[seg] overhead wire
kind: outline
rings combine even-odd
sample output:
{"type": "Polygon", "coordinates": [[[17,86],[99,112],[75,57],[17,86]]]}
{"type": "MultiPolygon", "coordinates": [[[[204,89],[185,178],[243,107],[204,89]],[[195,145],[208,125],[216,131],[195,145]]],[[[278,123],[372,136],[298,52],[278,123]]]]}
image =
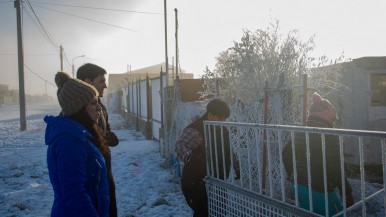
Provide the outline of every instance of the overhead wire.
{"type": "Polygon", "coordinates": [[[59,49],[59,45],[58,44],[55,40],[47,30],[35,12],[35,11],[30,3],[30,1],[28,0],[26,0],[28,4],[28,5],[36,18],[36,19],[41,27],[43,31],[48,38],[50,42],[54,45],[56,49],[59,49]]]}
{"type": "MultiPolygon", "coordinates": [[[[54,38],[48,31],[46,27],[44,25],[40,20],[37,14],[33,8],[29,0],[26,0],[27,4],[27,6],[24,4],[22,4],[25,12],[29,17],[33,23],[46,40],[51,46],[53,46],[56,51],[60,51],[58,50],[60,49],[58,44],[54,38]],[[31,11],[33,14],[33,15],[29,12],[31,11]]],[[[64,59],[68,66],[71,67],[67,56],[63,51],[64,55],[64,59]]],[[[35,74],[38,76],[35,72],[34,74],[35,74]]]]}
{"type": "MultiPolygon", "coordinates": [[[[94,20],[69,13],[48,8],[47,7],[39,6],[39,4],[53,5],[57,6],[68,7],[80,8],[97,10],[114,11],[130,13],[137,13],[153,15],[163,15],[162,13],[158,13],[139,11],[135,11],[118,9],[114,9],[95,7],[80,6],[50,3],[37,2],[26,0],[28,7],[27,7],[23,5],[24,10],[27,14],[31,20],[43,36],[48,42],[50,44],[57,50],[59,50],[59,45],[48,31],[40,20],[32,6],[33,5],[40,8],[55,12],[64,14],[82,19],[93,22],[109,26],[126,30],[134,32],[138,32],[138,31],[128,28],[95,20],[94,20]],[[29,12],[28,8],[29,8],[32,14],[29,12]]],[[[63,49],[63,56],[66,64],[71,67],[68,57],[65,51],[63,49]]],[[[13,2],[12,0],[8,1],[0,1],[0,3],[4,3],[13,2]]],[[[26,66],[33,73],[38,76],[38,75],[31,70],[31,69],[26,66]]]]}
{"type": "MultiPolygon", "coordinates": [[[[49,33],[42,23],[33,9],[31,5],[29,5],[29,9],[32,11],[33,15],[33,17],[30,13],[26,6],[23,3],[23,9],[24,7],[26,13],[30,18],[33,23],[39,31],[48,42],[50,45],[54,47],[56,51],[59,50],[59,47],[57,43],[54,39],[49,33]]],[[[27,1],[28,3],[28,0],[27,1]]]]}
{"type": "Polygon", "coordinates": [[[94,20],[87,18],[83,17],[73,14],[65,12],[52,9],[36,5],[34,6],[45,9],[50,11],[54,11],[55,12],[64,14],[75,17],[89,21],[97,23],[102,24],[109,26],[126,30],[139,33],[138,31],[128,28],[119,26],[117,25],[107,23],[100,21],[94,20]]]}
{"type": "MultiPolygon", "coordinates": [[[[28,7],[24,6],[26,5],[24,3],[23,6],[24,10],[30,18],[31,20],[43,36],[49,43],[52,47],[53,46],[56,51],[60,51],[58,50],[60,49],[58,44],[51,34],[50,34],[46,28],[40,20],[32,6],[29,0],[26,0],[28,7]],[[30,9],[33,14],[33,17],[29,12],[29,11],[30,9]]],[[[65,57],[66,62],[70,67],[70,65],[66,56],[65,57]]]]}
{"type": "Polygon", "coordinates": [[[90,9],[102,10],[109,11],[125,12],[130,13],[151,14],[149,15],[163,15],[163,13],[148,12],[140,11],[129,10],[115,9],[107,8],[93,7],[85,6],[67,5],[63,4],[47,3],[37,2],[31,1],[35,4],[42,4],[51,5],[67,7],[79,8],[90,9]]]}
{"type": "Polygon", "coordinates": [[[42,80],[54,87],[56,87],[56,85],[55,85],[47,80],[47,79],[44,78],[35,72],[25,64],[23,65],[32,73],[42,80]]]}

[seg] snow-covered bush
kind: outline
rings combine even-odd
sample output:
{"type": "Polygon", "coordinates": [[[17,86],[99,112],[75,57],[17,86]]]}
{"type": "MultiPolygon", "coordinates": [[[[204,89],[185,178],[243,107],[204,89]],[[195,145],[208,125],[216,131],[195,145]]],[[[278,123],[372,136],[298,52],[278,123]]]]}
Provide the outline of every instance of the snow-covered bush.
{"type": "MultiPolygon", "coordinates": [[[[305,110],[303,106],[304,97],[308,101],[309,95],[316,91],[320,92],[324,97],[338,93],[341,86],[339,82],[340,74],[340,67],[343,55],[336,60],[330,60],[325,56],[315,58],[310,56],[315,46],[313,37],[303,42],[300,38],[297,30],[293,30],[284,35],[280,35],[279,21],[271,22],[266,29],[259,29],[254,32],[245,29],[240,41],[235,41],[233,46],[219,54],[215,67],[212,71],[207,68],[202,78],[207,89],[201,96],[206,97],[215,97],[220,98],[228,102],[231,108],[231,117],[227,120],[239,122],[262,123],[288,125],[301,125],[304,121],[305,110]],[[307,88],[306,95],[302,92],[307,88]]],[[[247,174],[241,174],[244,181],[259,180],[268,168],[262,168],[264,159],[269,152],[275,165],[270,169],[273,179],[274,191],[279,184],[280,174],[280,168],[279,157],[281,152],[278,145],[272,145],[266,149],[267,153],[256,154],[256,150],[264,150],[264,141],[269,140],[273,144],[278,144],[278,136],[271,134],[266,136],[270,138],[263,138],[263,132],[247,132],[242,135],[230,132],[233,148],[239,154],[238,158],[242,167],[252,168],[252,177],[247,174]]],[[[289,135],[283,135],[284,140],[289,135]]]]}
{"type": "Polygon", "coordinates": [[[264,100],[268,101],[267,123],[292,124],[300,123],[302,98],[302,78],[304,74],[309,75],[308,87],[312,90],[317,90],[324,94],[331,94],[338,88],[339,68],[330,65],[342,61],[343,55],[336,60],[332,61],[325,56],[315,58],[310,55],[315,46],[313,37],[304,42],[300,38],[297,30],[292,30],[284,36],[280,34],[279,21],[273,21],[265,30],[259,29],[254,32],[245,29],[240,41],[235,41],[233,46],[219,54],[215,67],[212,71],[207,68],[202,78],[205,82],[206,90],[202,96],[215,96],[225,100],[232,105],[234,121],[264,123],[264,100]],[[264,94],[267,89],[268,95],[264,94]],[[318,68],[318,70],[311,69],[318,68]]]}

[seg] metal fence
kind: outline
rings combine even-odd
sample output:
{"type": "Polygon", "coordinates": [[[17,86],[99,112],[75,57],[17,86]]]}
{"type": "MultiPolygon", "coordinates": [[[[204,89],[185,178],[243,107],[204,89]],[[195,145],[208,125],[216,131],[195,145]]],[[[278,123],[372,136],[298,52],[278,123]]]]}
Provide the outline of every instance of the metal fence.
{"type": "MultiPolygon", "coordinates": [[[[342,188],[342,211],[334,216],[385,216],[385,209],[386,199],[385,188],[386,174],[385,170],[386,156],[385,152],[386,132],[353,130],[329,128],[320,128],[296,126],[255,124],[243,123],[206,121],[204,124],[205,128],[205,137],[207,157],[207,172],[206,181],[210,216],[321,216],[313,212],[312,195],[309,189],[310,210],[302,209],[299,205],[297,172],[296,165],[296,155],[292,154],[293,164],[294,189],[295,193],[292,193],[283,162],[282,151],[285,145],[291,145],[292,150],[295,150],[295,134],[303,134],[306,139],[307,173],[308,179],[312,181],[311,172],[311,161],[313,157],[310,153],[310,136],[318,136],[321,140],[321,150],[323,158],[323,168],[321,172],[324,179],[320,182],[327,183],[326,145],[327,137],[336,137],[338,142],[339,161],[335,166],[340,168],[342,188]],[[364,152],[369,151],[364,149],[369,143],[374,149],[376,145],[381,147],[382,162],[379,162],[379,167],[369,167],[366,163],[364,152]],[[236,169],[231,169],[228,177],[222,177],[218,175],[216,166],[226,164],[225,159],[230,159],[231,168],[238,164],[240,168],[239,178],[236,179],[236,169]],[[357,167],[345,163],[345,156],[344,149],[356,150],[360,157],[357,167]],[[353,190],[354,204],[346,208],[345,184],[346,176],[353,190]],[[219,152],[223,153],[231,153],[230,156],[217,156],[217,149],[225,149],[224,143],[228,139],[230,143],[230,152],[219,152]],[[378,182],[374,183],[373,174],[378,174],[378,182]],[[229,135],[227,139],[225,135],[229,135]]],[[[307,187],[312,190],[311,181],[309,181],[307,187]]],[[[324,184],[324,192],[327,193],[327,184],[324,184]]],[[[324,196],[325,204],[328,204],[327,196],[324,196]]],[[[328,205],[325,209],[328,217],[328,205]]]]}

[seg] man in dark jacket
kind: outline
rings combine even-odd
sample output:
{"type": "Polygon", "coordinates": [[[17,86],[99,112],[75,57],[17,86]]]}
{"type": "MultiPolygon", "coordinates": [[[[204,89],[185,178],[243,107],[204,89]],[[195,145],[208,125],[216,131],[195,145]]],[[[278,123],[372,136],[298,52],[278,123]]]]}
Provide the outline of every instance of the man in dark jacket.
{"type": "MultiPolygon", "coordinates": [[[[118,145],[119,141],[116,135],[111,130],[108,120],[108,114],[105,105],[101,102],[100,97],[103,97],[103,93],[105,88],[107,88],[105,75],[107,74],[106,70],[94,64],[86,63],[80,67],[77,71],[77,78],[81,80],[94,86],[97,90],[99,94],[98,102],[101,107],[101,113],[100,117],[98,121],[98,125],[103,131],[107,146],[113,147],[118,145]]],[[[105,159],[107,167],[109,185],[110,197],[110,217],[117,217],[117,211],[115,191],[115,185],[113,176],[112,172],[111,159],[110,149],[108,147],[108,154],[104,154],[105,159]]]]}
{"type": "MultiPolygon", "coordinates": [[[[225,119],[229,117],[230,111],[228,105],[223,101],[215,99],[208,103],[207,108],[207,112],[185,128],[175,145],[175,150],[178,158],[184,162],[181,184],[182,190],[187,203],[194,212],[193,217],[201,217],[208,216],[208,202],[204,179],[206,172],[206,160],[204,130],[203,121],[225,121],[225,119]]],[[[212,139],[211,146],[212,153],[210,153],[213,163],[218,162],[218,172],[216,171],[210,171],[217,178],[224,180],[229,175],[231,162],[230,155],[229,132],[224,128],[216,127],[216,134],[212,130],[211,135],[215,135],[217,136],[216,140],[212,139]],[[223,161],[225,161],[225,167],[226,174],[224,174],[223,161]],[[217,145],[217,149],[213,146],[217,145]],[[218,153],[214,153],[216,149],[218,153]],[[224,144],[224,149],[221,148],[224,144]]],[[[236,174],[239,174],[238,160],[234,157],[233,159],[235,166],[236,174]]],[[[212,168],[217,168],[215,164],[212,168]]]]}
{"type": "MultiPolygon", "coordinates": [[[[338,187],[341,197],[343,192],[341,177],[340,156],[339,137],[327,134],[325,137],[325,148],[326,170],[327,181],[328,203],[329,216],[336,214],[342,210],[341,200],[334,190],[338,187]]],[[[326,215],[325,204],[323,163],[322,140],[320,134],[310,133],[309,138],[311,182],[312,191],[313,211],[321,215],[326,215]]],[[[307,156],[307,145],[305,133],[295,133],[295,152],[298,188],[299,206],[310,211],[308,181],[307,156]]],[[[337,119],[337,115],[335,109],[328,100],[324,99],[318,94],[314,93],[312,97],[312,105],[310,106],[307,126],[311,127],[328,128],[333,128],[334,123],[337,119]]],[[[293,161],[292,156],[292,142],[290,141],[284,148],[282,153],[284,166],[291,184],[291,188],[294,193],[293,161]]],[[[351,206],[353,202],[352,190],[346,177],[344,177],[345,187],[346,207],[351,206]]]]}

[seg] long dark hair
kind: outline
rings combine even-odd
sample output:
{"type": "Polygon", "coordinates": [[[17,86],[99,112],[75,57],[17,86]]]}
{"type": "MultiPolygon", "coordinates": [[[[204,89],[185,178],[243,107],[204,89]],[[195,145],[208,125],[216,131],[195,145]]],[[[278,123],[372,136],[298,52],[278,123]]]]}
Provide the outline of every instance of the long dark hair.
{"type": "Polygon", "coordinates": [[[92,139],[104,157],[106,155],[105,154],[109,152],[109,150],[104,144],[106,143],[105,139],[103,135],[103,132],[99,127],[91,118],[88,114],[86,110],[86,109],[85,105],[80,111],[69,117],[71,119],[83,125],[90,133],[93,137],[92,139]]]}

